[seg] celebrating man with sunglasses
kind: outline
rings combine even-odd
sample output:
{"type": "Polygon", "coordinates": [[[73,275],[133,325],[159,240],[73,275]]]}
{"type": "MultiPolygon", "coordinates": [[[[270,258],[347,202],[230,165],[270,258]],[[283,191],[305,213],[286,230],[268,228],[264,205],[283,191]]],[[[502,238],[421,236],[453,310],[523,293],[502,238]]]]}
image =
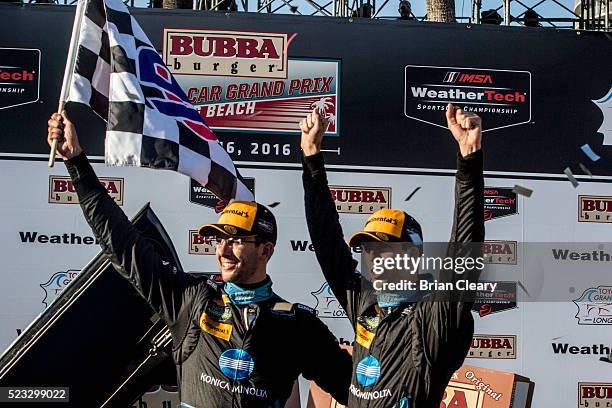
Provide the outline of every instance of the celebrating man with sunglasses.
{"type": "MultiPolygon", "coordinates": [[[[349,407],[414,408],[438,408],[452,374],[461,366],[469,349],[473,333],[473,321],[470,302],[447,298],[442,301],[425,302],[409,291],[400,291],[378,294],[362,289],[360,276],[356,271],[357,264],[344,240],[339,218],[328,185],[320,144],[328,124],[314,111],[300,122],[303,157],[303,178],[307,224],[316,256],[327,281],[355,329],[355,345],[353,349],[353,376],[350,387],[349,407]]],[[[455,191],[455,205],[451,241],[461,243],[480,243],[484,241],[483,178],[483,158],[481,148],[481,120],[477,115],[460,110],[449,104],[446,114],[448,127],[459,146],[455,191]]],[[[350,236],[349,245],[354,247],[366,242],[410,243],[417,248],[422,245],[423,234],[419,223],[402,210],[382,209],[371,215],[362,231],[350,236]]]]}
{"type": "Polygon", "coordinates": [[[288,303],[272,291],[272,283],[267,274],[267,264],[273,254],[277,236],[276,220],[267,208],[254,202],[232,201],[222,212],[217,223],[204,225],[199,232],[215,242],[217,259],[223,283],[201,280],[183,272],[164,260],[156,248],[139,234],[101,184],[79,144],[76,130],[65,114],[55,113],[48,122],[48,143],[58,139],[58,152],[65,161],[85,217],[116,269],[133,284],[167,323],[173,338],[173,356],[177,367],[182,408],[224,408],[229,407],[282,408],[292,391],[294,382],[300,374],[313,381],[340,401],[346,403],[351,373],[351,359],[347,352],[341,349],[330,331],[316,316],[313,310],[303,305],[288,303]]]}

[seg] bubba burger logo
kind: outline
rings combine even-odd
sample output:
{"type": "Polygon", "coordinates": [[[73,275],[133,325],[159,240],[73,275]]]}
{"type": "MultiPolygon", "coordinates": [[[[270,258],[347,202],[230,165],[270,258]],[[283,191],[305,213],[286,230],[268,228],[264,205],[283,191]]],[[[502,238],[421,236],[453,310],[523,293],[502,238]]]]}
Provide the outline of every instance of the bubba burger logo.
{"type": "Polygon", "coordinates": [[[578,383],[578,407],[612,407],[612,383],[578,383]]]}
{"type": "MultiPolygon", "coordinates": [[[[79,203],[75,188],[74,187],[70,178],[66,176],[49,176],[49,191],[48,202],[54,204],[77,204],[79,203]]],[[[110,196],[116,201],[119,206],[123,205],[124,193],[124,178],[99,178],[100,182],[107,190],[110,196]]]]}
{"type": "Polygon", "coordinates": [[[190,240],[189,243],[189,254],[196,255],[215,255],[215,247],[209,243],[206,242],[205,238],[200,235],[197,230],[190,230],[189,233],[190,240]]]}
{"type": "Polygon", "coordinates": [[[516,265],[517,261],[517,241],[508,241],[490,240],[483,243],[483,252],[484,262],[487,264],[505,264],[516,265]]]}
{"type": "Polygon", "coordinates": [[[178,29],[164,29],[163,57],[169,69],[175,74],[181,75],[205,75],[251,77],[266,78],[287,78],[287,35],[276,33],[262,33],[248,32],[178,29]]]}
{"type": "Polygon", "coordinates": [[[608,223],[612,223],[612,196],[584,196],[580,195],[578,205],[579,206],[578,219],[579,222],[608,223]]]}
{"type": "Polygon", "coordinates": [[[364,214],[371,214],[381,209],[390,208],[391,202],[391,188],[385,187],[363,187],[329,186],[333,200],[335,202],[337,211],[341,213],[364,214]]]}
{"type": "Polygon", "coordinates": [[[474,334],[469,352],[467,358],[500,359],[516,359],[516,335],[494,335],[474,334]]]}

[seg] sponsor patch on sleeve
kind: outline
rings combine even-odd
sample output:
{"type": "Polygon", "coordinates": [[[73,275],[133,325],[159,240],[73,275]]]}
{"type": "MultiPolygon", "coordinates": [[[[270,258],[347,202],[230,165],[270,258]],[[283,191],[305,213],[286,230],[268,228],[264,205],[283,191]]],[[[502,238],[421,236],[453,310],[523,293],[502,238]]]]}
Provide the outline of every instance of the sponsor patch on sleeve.
{"type": "Polygon", "coordinates": [[[312,314],[315,315],[317,314],[315,309],[305,305],[298,303],[297,303],[293,306],[299,309],[303,310],[312,314]]]}
{"type": "Polygon", "coordinates": [[[219,289],[219,285],[212,279],[208,278],[210,279],[207,279],[207,284],[213,288],[213,289],[217,290],[219,289]]]}
{"type": "Polygon", "coordinates": [[[291,303],[285,302],[278,302],[276,303],[275,303],[271,310],[272,313],[276,315],[289,316],[294,316],[293,306],[295,306],[291,303]]]}

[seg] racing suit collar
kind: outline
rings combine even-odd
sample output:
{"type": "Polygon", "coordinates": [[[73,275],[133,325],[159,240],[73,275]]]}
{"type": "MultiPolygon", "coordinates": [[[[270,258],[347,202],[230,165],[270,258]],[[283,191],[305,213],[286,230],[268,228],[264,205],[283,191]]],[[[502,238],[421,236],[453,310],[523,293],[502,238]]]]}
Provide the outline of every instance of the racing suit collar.
{"type": "Polygon", "coordinates": [[[261,282],[254,284],[240,285],[230,282],[226,282],[223,289],[230,299],[232,303],[242,306],[243,305],[254,304],[266,301],[273,297],[274,293],[272,290],[272,282],[269,276],[265,276],[267,277],[261,282]]]}

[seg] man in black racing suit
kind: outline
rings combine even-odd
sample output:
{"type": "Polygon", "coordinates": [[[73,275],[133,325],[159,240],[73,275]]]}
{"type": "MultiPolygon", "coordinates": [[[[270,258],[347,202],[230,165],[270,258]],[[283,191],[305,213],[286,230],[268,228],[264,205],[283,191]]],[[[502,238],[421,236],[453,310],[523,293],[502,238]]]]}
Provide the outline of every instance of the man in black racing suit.
{"type": "MultiPolygon", "coordinates": [[[[403,211],[384,209],[372,214],[364,230],[351,237],[347,246],[328,184],[321,150],[321,140],[328,124],[314,111],[301,122],[303,159],[303,177],[306,217],[312,243],[324,276],[352,324],[356,334],[353,352],[353,375],[350,388],[349,407],[420,408],[439,408],[446,387],[452,375],[462,364],[469,349],[473,333],[472,303],[466,298],[461,301],[440,300],[418,302],[407,300],[383,305],[371,291],[363,291],[350,248],[369,241],[409,242],[422,245],[422,232],[419,223],[403,211]]],[[[483,180],[483,158],[481,148],[481,120],[477,115],[460,110],[449,104],[446,114],[449,129],[459,145],[455,191],[455,206],[451,242],[466,243],[480,243],[484,241],[483,180]]]]}
{"type": "Polygon", "coordinates": [[[168,325],[173,338],[173,355],[179,376],[181,408],[239,407],[260,408],[282,408],[290,395],[295,381],[300,374],[314,381],[339,401],[346,403],[351,374],[351,359],[349,353],[340,348],[334,336],[309,307],[286,302],[271,290],[272,283],[266,272],[267,264],[274,251],[277,235],[275,218],[267,208],[257,203],[236,201],[227,206],[216,224],[204,225],[199,232],[216,242],[216,256],[224,283],[198,279],[181,271],[163,259],[153,246],[138,233],[99,181],[79,143],[75,128],[64,113],[54,113],[48,123],[48,143],[58,138],[58,152],[65,161],[85,217],[116,269],[135,286],[168,325]]]}

